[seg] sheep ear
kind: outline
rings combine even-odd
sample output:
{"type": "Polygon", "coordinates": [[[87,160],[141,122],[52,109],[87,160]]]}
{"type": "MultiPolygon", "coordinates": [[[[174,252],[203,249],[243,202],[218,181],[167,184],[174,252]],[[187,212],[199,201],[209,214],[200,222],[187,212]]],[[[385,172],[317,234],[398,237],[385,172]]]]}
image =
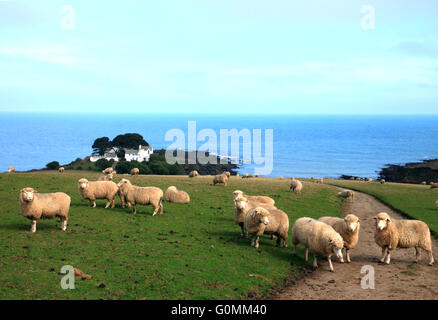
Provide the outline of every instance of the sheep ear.
{"type": "Polygon", "coordinates": [[[392,220],[389,218],[387,218],[386,221],[389,222],[392,220]]]}
{"type": "Polygon", "coordinates": [[[332,238],[331,240],[330,238],[329,243],[332,244],[333,242],[332,238]]]}

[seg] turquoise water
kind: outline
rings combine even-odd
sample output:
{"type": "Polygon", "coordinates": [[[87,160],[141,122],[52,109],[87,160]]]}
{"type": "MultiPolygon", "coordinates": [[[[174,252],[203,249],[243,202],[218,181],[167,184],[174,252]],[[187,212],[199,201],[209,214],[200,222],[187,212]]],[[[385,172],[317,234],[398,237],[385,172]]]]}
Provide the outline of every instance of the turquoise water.
{"type": "MultiPolygon", "coordinates": [[[[438,158],[438,116],[355,116],[253,115],[157,115],[135,114],[27,114],[1,113],[0,118],[0,144],[2,148],[2,154],[0,158],[0,171],[6,171],[11,164],[19,171],[42,168],[47,163],[55,160],[63,164],[68,163],[79,157],[83,158],[91,153],[91,146],[95,138],[105,136],[112,138],[119,134],[130,132],[140,133],[156,149],[165,148],[172,143],[165,141],[165,133],[170,129],[180,129],[187,133],[187,121],[192,120],[196,121],[197,131],[210,128],[219,136],[220,129],[267,129],[273,129],[273,169],[270,176],[294,176],[299,177],[322,176],[336,177],[342,174],[376,177],[378,169],[388,163],[401,163],[438,158]]],[[[252,173],[253,164],[241,168],[241,172],[252,173]]],[[[198,149],[204,142],[197,142],[198,149]]]]}

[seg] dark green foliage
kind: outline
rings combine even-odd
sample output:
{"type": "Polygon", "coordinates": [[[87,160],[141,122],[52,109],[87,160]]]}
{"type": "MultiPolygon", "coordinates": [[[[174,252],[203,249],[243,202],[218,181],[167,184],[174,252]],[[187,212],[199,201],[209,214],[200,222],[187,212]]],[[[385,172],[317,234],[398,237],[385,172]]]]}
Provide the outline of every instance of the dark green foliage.
{"type": "Polygon", "coordinates": [[[50,170],[54,170],[59,168],[60,166],[59,162],[57,161],[53,161],[51,162],[47,164],[46,163],[46,168],[50,170]]]}
{"type": "Polygon", "coordinates": [[[423,181],[429,182],[432,181],[438,181],[438,169],[434,169],[429,163],[435,161],[436,163],[436,160],[420,163],[410,163],[403,166],[399,165],[388,165],[379,172],[379,178],[383,178],[387,181],[395,182],[410,183],[420,183],[423,181]]]}
{"type": "Polygon", "coordinates": [[[94,142],[92,146],[94,155],[95,154],[104,155],[106,149],[110,148],[112,146],[111,142],[108,137],[100,137],[102,138],[97,138],[94,142]]]}
{"type": "Polygon", "coordinates": [[[134,133],[126,133],[128,134],[119,135],[114,138],[112,142],[112,146],[126,148],[132,148],[137,149],[139,145],[145,146],[149,146],[148,142],[146,142],[140,134],[134,133]]]}
{"type": "Polygon", "coordinates": [[[109,161],[105,159],[100,159],[95,162],[95,164],[96,168],[100,171],[101,171],[109,167],[111,167],[114,161],[112,160],[109,161]]]}

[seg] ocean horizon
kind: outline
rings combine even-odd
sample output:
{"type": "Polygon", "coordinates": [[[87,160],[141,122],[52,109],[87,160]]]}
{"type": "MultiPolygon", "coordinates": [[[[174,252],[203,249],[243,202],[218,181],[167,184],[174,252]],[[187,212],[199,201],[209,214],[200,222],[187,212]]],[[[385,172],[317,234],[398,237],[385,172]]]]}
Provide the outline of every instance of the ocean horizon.
{"type": "MultiPolygon", "coordinates": [[[[291,176],[302,177],[321,176],[338,177],[342,174],[376,178],[379,170],[387,164],[401,164],[438,158],[438,140],[433,138],[438,136],[438,115],[307,115],[269,114],[234,115],[222,114],[184,114],[106,113],[23,113],[1,112],[0,141],[3,148],[3,154],[0,158],[0,171],[4,172],[13,164],[18,172],[44,168],[48,162],[57,161],[61,164],[67,164],[78,158],[84,158],[92,153],[91,146],[96,138],[106,136],[112,139],[119,134],[130,133],[139,133],[155,149],[165,149],[173,142],[164,140],[166,132],[171,129],[181,129],[187,136],[188,121],[196,121],[196,130],[211,129],[219,136],[220,129],[250,129],[273,130],[273,171],[266,176],[291,176]]],[[[253,173],[256,165],[250,164],[241,167],[238,171],[242,173],[253,173]]],[[[198,141],[196,146],[197,150],[204,142],[198,141]]],[[[265,146],[262,140],[262,154],[265,146]]]]}

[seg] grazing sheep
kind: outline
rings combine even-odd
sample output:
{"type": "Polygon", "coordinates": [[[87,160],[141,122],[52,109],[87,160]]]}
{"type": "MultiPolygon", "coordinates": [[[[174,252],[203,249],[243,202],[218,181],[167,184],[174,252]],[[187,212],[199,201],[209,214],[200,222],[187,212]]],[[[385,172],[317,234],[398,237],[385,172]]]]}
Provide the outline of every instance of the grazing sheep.
{"type": "Polygon", "coordinates": [[[58,169],[59,173],[63,173],[65,170],[65,168],[63,167],[59,167],[58,169]]]}
{"type": "Polygon", "coordinates": [[[98,181],[112,181],[113,179],[113,174],[115,173],[110,173],[112,174],[107,174],[109,175],[99,177],[98,181]]]}
{"type": "Polygon", "coordinates": [[[427,185],[427,182],[426,181],[422,181],[421,184],[423,185],[427,185]]]}
{"type": "Polygon", "coordinates": [[[224,174],[219,174],[221,175],[216,175],[213,180],[213,185],[220,184],[218,183],[223,183],[225,187],[226,185],[227,187],[228,177],[224,174]]]}
{"type": "Polygon", "coordinates": [[[323,184],[323,180],[325,179],[322,178],[317,178],[315,181],[316,184],[323,184]]]}
{"type": "Polygon", "coordinates": [[[81,178],[78,182],[78,186],[80,194],[83,199],[88,199],[90,203],[90,208],[92,203],[94,209],[96,205],[95,199],[107,199],[107,203],[105,207],[107,209],[111,203],[111,208],[115,208],[115,197],[119,190],[117,186],[114,182],[110,181],[89,181],[85,178],[81,178]]]}
{"type": "Polygon", "coordinates": [[[109,174],[113,172],[114,171],[112,167],[109,167],[102,171],[103,174],[109,174]]]}
{"type": "Polygon", "coordinates": [[[246,173],[242,175],[242,178],[247,178],[250,176],[246,173]]]}
{"type": "Polygon", "coordinates": [[[349,250],[354,248],[357,244],[359,239],[360,220],[357,216],[352,214],[349,214],[342,219],[335,217],[322,217],[317,220],[327,224],[331,226],[334,230],[340,234],[343,239],[344,243],[344,247],[346,251],[346,260],[349,264],[351,262],[349,250]]]}
{"type": "Polygon", "coordinates": [[[251,246],[258,248],[259,246],[259,237],[264,234],[268,234],[277,236],[277,246],[281,245],[281,239],[283,239],[283,247],[287,247],[289,224],[289,219],[286,213],[277,209],[268,209],[259,206],[255,208],[250,209],[245,216],[244,221],[244,228],[245,232],[252,235],[252,239],[251,246]]]}
{"type": "Polygon", "coordinates": [[[184,191],[180,190],[178,190],[175,186],[172,186],[168,187],[164,194],[165,201],[171,202],[172,203],[185,204],[190,203],[190,198],[188,193],[184,191]]]}
{"type": "Polygon", "coordinates": [[[249,199],[241,194],[239,194],[234,200],[234,219],[236,224],[238,224],[241,228],[241,237],[243,237],[244,233],[244,221],[246,213],[251,209],[259,206],[261,207],[275,209],[277,208],[272,204],[262,203],[253,201],[249,201],[249,199]]]}
{"type": "Polygon", "coordinates": [[[430,187],[431,189],[438,188],[438,183],[430,183],[430,187]]]}
{"type": "Polygon", "coordinates": [[[371,178],[366,178],[364,179],[368,182],[372,182],[374,180],[371,178]]]}
{"type": "Polygon", "coordinates": [[[342,191],[337,193],[337,197],[341,197],[345,199],[350,199],[352,202],[354,199],[354,195],[355,195],[353,191],[349,190],[344,190],[346,191],[342,191]]]}
{"type": "Polygon", "coordinates": [[[436,200],[435,205],[436,209],[438,209],[438,200],[436,200]]]}
{"type": "Polygon", "coordinates": [[[32,188],[27,187],[20,191],[19,201],[20,211],[23,216],[31,220],[31,232],[36,232],[36,222],[41,218],[49,218],[60,217],[61,221],[61,230],[65,231],[67,227],[68,213],[70,208],[71,198],[66,194],[61,192],[51,193],[37,193],[37,191],[32,188]]]}
{"type": "Polygon", "coordinates": [[[248,174],[247,178],[253,178],[255,176],[252,174],[248,174]]]}
{"type": "Polygon", "coordinates": [[[374,218],[376,222],[375,242],[382,248],[382,256],[380,260],[381,263],[390,264],[390,252],[397,248],[408,248],[415,247],[416,253],[416,258],[415,262],[418,263],[420,256],[420,248],[429,253],[429,265],[433,265],[434,261],[432,250],[430,232],[426,223],[418,220],[399,220],[391,219],[387,213],[381,212],[374,218]]]}
{"type": "Polygon", "coordinates": [[[278,178],[279,180],[283,180],[283,176],[279,176],[278,178]]]}
{"type": "Polygon", "coordinates": [[[294,245],[294,256],[297,252],[297,245],[300,243],[305,246],[305,261],[308,261],[308,254],[309,250],[314,254],[313,267],[317,269],[317,253],[327,257],[329,263],[330,271],[334,271],[333,266],[331,261],[331,257],[333,254],[338,257],[341,263],[343,263],[342,249],[344,245],[344,242],[340,234],[335,231],[332,227],[327,224],[308,217],[304,217],[296,220],[292,228],[292,242],[294,245]]]}
{"type": "Polygon", "coordinates": [[[235,176],[238,177],[240,176],[237,172],[235,176]]]}
{"type": "Polygon", "coordinates": [[[228,177],[226,178],[230,178],[231,175],[229,171],[227,171],[223,173],[228,177]]]}
{"type": "Polygon", "coordinates": [[[131,176],[135,176],[139,175],[139,171],[140,172],[138,168],[133,168],[130,172],[131,176]]]}
{"type": "Polygon", "coordinates": [[[188,176],[189,177],[191,178],[199,176],[199,174],[197,170],[194,170],[190,172],[188,176]]]}
{"type": "Polygon", "coordinates": [[[141,187],[132,185],[130,181],[126,179],[122,179],[117,185],[119,187],[121,195],[125,197],[127,203],[133,206],[133,214],[136,214],[136,204],[147,205],[151,204],[154,208],[153,217],[157,214],[158,210],[160,210],[160,214],[163,214],[163,206],[162,204],[163,192],[160,188],[154,187],[141,187]]]}
{"type": "Polygon", "coordinates": [[[14,166],[10,166],[8,170],[8,173],[14,173],[15,171],[15,167],[14,166]]]}
{"type": "Polygon", "coordinates": [[[380,182],[380,184],[385,184],[386,182],[386,180],[385,179],[381,179],[380,182]]]}
{"type": "Polygon", "coordinates": [[[303,187],[302,183],[300,181],[293,178],[293,180],[291,180],[290,189],[289,191],[291,191],[291,190],[295,192],[296,193],[300,193],[303,187]]]}
{"type": "Polygon", "coordinates": [[[240,195],[248,199],[248,201],[263,203],[268,204],[274,206],[275,204],[275,200],[267,196],[253,196],[247,195],[241,191],[239,190],[235,190],[233,193],[233,198],[234,200],[240,195]]]}

